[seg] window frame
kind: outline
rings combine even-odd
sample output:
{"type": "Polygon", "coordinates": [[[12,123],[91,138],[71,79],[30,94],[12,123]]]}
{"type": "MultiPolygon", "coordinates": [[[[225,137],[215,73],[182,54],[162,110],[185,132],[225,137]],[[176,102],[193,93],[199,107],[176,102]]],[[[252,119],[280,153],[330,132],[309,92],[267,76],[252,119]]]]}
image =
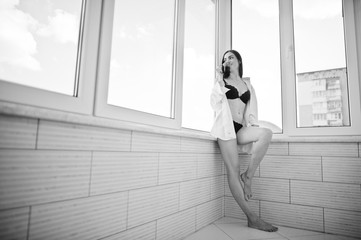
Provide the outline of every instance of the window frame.
{"type": "Polygon", "coordinates": [[[98,75],[96,98],[95,102],[94,115],[101,117],[109,118],[131,122],[177,129],[181,128],[182,110],[182,93],[183,61],[184,29],[185,0],[175,0],[175,11],[173,37],[172,89],[171,117],[166,117],[140,111],[113,105],[107,103],[108,96],[109,76],[110,69],[109,67],[111,55],[111,48],[113,21],[115,0],[108,0],[103,2],[102,23],[101,29],[102,29],[99,52],[98,75]]]}
{"type": "Polygon", "coordinates": [[[350,0],[343,0],[343,7],[346,60],[347,64],[348,82],[348,87],[349,107],[351,126],[335,127],[297,127],[297,103],[295,59],[293,15],[293,0],[279,1],[280,25],[281,62],[282,96],[282,100],[283,134],[290,136],[302,136],[349,135],[361,135],[361,114],[360,95],[359,68],[357,56],[356,31],[355,22],[354,1],[350,0]]]}
{"type": "Polygon", "coordinates": [[[0,101],[8,102],[44,108],[84,114],[91,115],[93,111],[93,102],[95,86],[96,75],[98,36],[99,35],[101,2],[84,0],[82,4],[82,18],[80,21],[80,29],[82,37],[79,39],[77,59],[77,85],[74,90],[77,94],[77,97],[42,89],[1,80],[0,81],[0,101]]]}

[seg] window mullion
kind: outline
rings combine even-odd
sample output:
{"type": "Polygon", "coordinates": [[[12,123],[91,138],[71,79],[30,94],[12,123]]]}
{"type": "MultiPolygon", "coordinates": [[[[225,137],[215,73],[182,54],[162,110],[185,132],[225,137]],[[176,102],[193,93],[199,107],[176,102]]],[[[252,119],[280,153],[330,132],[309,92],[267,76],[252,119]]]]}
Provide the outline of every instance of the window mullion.
{"type": "Polygon", "coordinates": [[[185,0],[176,0],[176,5],[175,12],[176,10],[175,18],[173,54],[172,89],[172,93],[171,116],[175,118],[177,128],[181,128],[182,110],[182,97],[183,93],[182,89],[183,83],[183,73],[184,43],[185,11],[185,0]]]}
{"type": "Polygon", "coordinates": [[[296,119],[297,113],[295,108],[296,104],[295,65],[294,45],[293,26],[293,11],[292,0],[279,0],[280,34],[281,68],[282,90],[282,108],[283,128],[283,132],[285,135],[289,135],[292,129],[296,129],[296,119]]]}

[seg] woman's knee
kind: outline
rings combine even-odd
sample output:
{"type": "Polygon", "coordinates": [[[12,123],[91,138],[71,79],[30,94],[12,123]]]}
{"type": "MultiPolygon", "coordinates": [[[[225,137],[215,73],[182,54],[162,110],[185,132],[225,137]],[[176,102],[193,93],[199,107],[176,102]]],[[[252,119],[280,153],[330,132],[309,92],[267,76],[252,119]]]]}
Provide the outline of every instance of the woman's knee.
{"type": "Polygon", "coordinates": [[[265,141],[269,141],[270,142],[272,138],[273,134],[272,130],[271,130],[267,128],[262,128],[262,131],[261,138],[265,140],[265,141]]]}

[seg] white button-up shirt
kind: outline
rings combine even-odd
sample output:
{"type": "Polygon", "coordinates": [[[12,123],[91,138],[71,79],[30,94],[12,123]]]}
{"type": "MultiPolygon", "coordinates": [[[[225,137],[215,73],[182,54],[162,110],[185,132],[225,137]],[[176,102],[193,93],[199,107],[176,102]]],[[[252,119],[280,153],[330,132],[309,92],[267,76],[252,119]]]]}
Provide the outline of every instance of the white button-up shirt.
{"type": "MultiPolygon", "coordinates": [[[[218,79],[213,88],[211,95],[211,105],[215,113],[215,117],[213,126],[211,130],[211,135],[216,138],[224,140],[230,140],[236,138],[236,134],[234,128],[232,116],[228,102],[228,100],[225,93],[230,90],[227,88],[225,88],[221,82],[223,80],[218,79]]],[[[258,117],[257,100],[256,95],[254,89],[251,84],[249,78],[242,78],[250,91],[250,100],[246,105],[244,114],[244,118],[242,123],[243,127],[248,127],[254,125],[258,125],[258,117]]],[[[248,144],[240,146],[242,151],[250,153],[252,148],[252,144],[248,144]]]]}

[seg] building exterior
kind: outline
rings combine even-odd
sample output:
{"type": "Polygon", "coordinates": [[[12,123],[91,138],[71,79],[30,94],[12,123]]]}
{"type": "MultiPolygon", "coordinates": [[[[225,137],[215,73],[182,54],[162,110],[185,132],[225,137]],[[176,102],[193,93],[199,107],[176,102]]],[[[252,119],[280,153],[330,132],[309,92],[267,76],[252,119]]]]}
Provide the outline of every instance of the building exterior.
{"type": "Polygon", "coordinates": [[[347,87],[347,68],[336,68],[338,69],[333,69],[301,73],[297,74],[297,103],[298,107],[297,111],[298,127],[339,126],[350,126],[347,87]]]}

